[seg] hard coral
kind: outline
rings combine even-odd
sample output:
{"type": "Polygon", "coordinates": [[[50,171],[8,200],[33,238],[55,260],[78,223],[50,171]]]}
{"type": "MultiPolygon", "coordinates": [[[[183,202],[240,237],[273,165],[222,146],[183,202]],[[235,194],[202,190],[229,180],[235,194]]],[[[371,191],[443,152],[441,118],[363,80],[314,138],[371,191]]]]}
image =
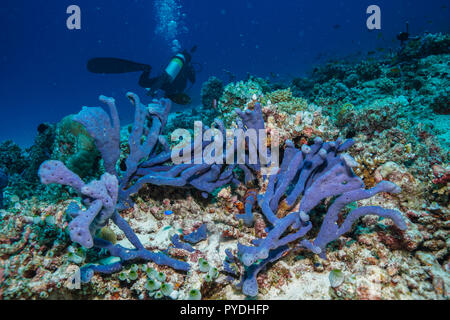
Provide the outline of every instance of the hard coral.
{"type": "Polygon", "coordinates": [[[447,167],[447,169],[440,165],[436,164],[432,166],[433,175],[436,178],[431,181],[435,184],[442,184],[444,185],[450,182],[450,171],[447,167]]]}
{"type": "Polygon", "coordinates": [[[222,81],[216,77],[210,77],[207,82],[205,82],[202,86],[201,93],[202,103],[204,107],[209,108],[214,107],[213,104],[214,100],[219,101],[219,100],[222,95],[224,90],[224,86],[222,81]]]}
{"type": "Polygon", "coordinates": [[[55,144],[53,154],[53,159],[57,159],[65,163],[68,168],[82,178],[91,177],[95,177],[100,168],[99,167],[100,154],[96,147],[93,139],[82,124],[74,120],[74,116],[67,116],[58,123],[56,127],[56,133],[55,144]]]}

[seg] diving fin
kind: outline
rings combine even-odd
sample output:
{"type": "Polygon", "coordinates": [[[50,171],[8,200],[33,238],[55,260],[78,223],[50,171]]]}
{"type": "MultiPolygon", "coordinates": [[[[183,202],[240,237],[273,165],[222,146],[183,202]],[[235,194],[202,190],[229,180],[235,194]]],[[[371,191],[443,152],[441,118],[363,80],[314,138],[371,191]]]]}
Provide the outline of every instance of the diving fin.
{"type": "Polygon", "coordinates": [[[151,66],[145,64],[137,63],[132,61],[116,58],[94,58],[89,60],[87,64],[87,68],[90,72],[94,73],[107,74],[116,74],[133,72],[144,71],[150,72],[151,66]]]}

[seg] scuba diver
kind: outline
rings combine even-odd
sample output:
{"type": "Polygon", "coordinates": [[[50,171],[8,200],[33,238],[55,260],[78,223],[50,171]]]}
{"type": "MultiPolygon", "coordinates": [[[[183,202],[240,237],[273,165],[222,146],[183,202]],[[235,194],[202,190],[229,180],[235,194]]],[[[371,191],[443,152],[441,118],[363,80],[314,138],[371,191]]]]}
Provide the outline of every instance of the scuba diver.
{"type": "Polygon", "coordinates": [[[165,97],[178,104],[182,105],[186,105],[190,103],[192,99],[183,91],[187,88],[188,81],[194,84],[196,79],[196,71],[192,63],[192,55],[198,47],[194,46],[189,52],[185,50],[173,56],[165,69],[159,76],[150,79],[151,66],[146,64],[137,63],[132,61],[116,58],[94,58],[89,60],[87,64],[87,68],[90,72],[99,74],[116,74],[134,72],[142,72],[138,82],[140,86],[148,90],[148,95],[154,97],[160,89],[165,92],[165,97]]]}

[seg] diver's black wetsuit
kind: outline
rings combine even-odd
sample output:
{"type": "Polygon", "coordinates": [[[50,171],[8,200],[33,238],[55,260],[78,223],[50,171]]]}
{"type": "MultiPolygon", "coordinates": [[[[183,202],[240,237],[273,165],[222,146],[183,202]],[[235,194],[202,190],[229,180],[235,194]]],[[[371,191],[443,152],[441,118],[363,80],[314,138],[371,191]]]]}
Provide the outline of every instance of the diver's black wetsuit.
{"type": "MultiPolygon", "coordinates": [[[[150,71],[144,71],[141,75],[139,81],[139,85],[144,88],[150,88],[150,95],[153,95],[159,88],[165,92],[166,97],[175,94],[184,92],[187,86],[188,80],[194,85],[196,78],[195,70],[193,66],[190,62],[190,55],[187,59],[187,61],[175,79],[171,81],[170,77],[164,72],[159,76],[155,78],[150,78],[150,71]]],[[[182,53],[186,56],[189,55],[185,52],[182,53]]]]}
{"type": "MultiPolygon", "coordinates": [[[[192,58],[190,53],[184,50],[172,58],[171,62],[178,61],[168,65],[176,67],[171,69],[169,66],[158,77],[150,78],[150,74],[152,69],[150,65],[142,64],[127,60],[116,58],[93,58],[88,61],[87,67],[90,72],[104,74],[116,74],[132,72],[142,72],[139,81],[139,85],[144,88],[149,89],[148,95],[154,96],[159,89],[165,91],[165,97],[177,103],[184,104],[190,103],[190,99],[187,95],[183,93],[187,86],[189,80],[194,85],[196,78],[195,70],[191,62],[192,58]],[[182,69],[177,70],[178,66],[182,69]]],[[[195,52],[196,46],[193,47],[190,52],[195,52]]]]}

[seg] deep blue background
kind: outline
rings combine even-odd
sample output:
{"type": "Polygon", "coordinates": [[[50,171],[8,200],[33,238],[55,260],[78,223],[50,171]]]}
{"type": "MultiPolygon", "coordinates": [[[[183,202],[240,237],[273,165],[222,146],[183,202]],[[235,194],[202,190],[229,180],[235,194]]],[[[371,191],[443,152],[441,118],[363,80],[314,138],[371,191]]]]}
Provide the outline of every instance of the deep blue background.
{"type": "MultiPolygon", "coordinates": [[[[66,115],[78,112],[83,105],[98,106],[97,97],[101,94],[113,96],[117,100],[123,123],[131,121],[133,113],[132,107],[123,96],[128,90],[143,95],[144,91],[137,86],[137,74],[100,76],[89,74],[85,67],[86,60],[94,56],[116,56],[151,64],[156,72],[161,69],[171,55],[170,48],[162,38],[155,35],[154,3],[149,0],[70,0],[46,1],[2,0],[0,11],[0,109],[0,140],[11,139],[24,146],[30,145],[34,139],[37,125],[43,122],[56,122],[66,115]],[[66,8],[72,4],[80,5],[82,12],[82,31],[69,31],[66,27],[66,8]]],[[[394,36],[404,29],[404,22],[409,20],[412,34],[425,31],[436,32],[449,32],[450,15],[446,0],[371,0],[312,1],[298,0],[230,0],[226,1],[204,0],[180,1],[186,14],[185,24],[190,31],[180,37],[181,44],[187,47],[199,45],[194,60],[203,64],[203,70],[198,76],[198,83],[189,91],[196,103],[200,102],[200,84],[212,75],[227,79],[223,69],[230,70],[242,79],[248,73],[264,77],[273,72],[285,78],[302,75],[316,64],[332,59],[376,49],[381,46],[386,48],[399,46],[394,36]],[[372,4],[380,5],[382,12],[382,31],[369,32],[366,27],[366,8],[372,4]]]]}

